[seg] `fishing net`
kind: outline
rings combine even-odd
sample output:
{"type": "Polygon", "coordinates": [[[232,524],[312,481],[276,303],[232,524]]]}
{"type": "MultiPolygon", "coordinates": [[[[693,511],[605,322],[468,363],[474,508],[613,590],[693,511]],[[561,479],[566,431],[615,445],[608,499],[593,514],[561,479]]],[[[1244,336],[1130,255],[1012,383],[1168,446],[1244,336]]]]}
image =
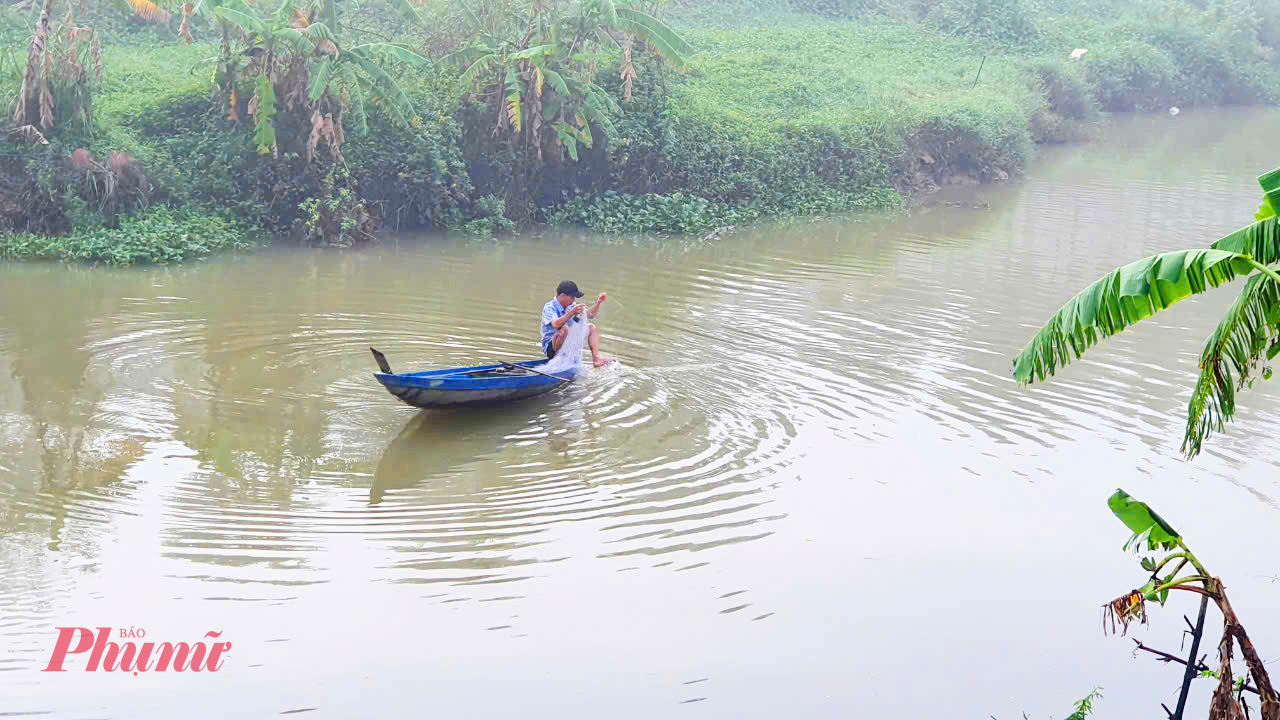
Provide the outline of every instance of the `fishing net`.
{"type": "Polygon", "coordinates": [[[583,314],[568,322],[569,329],[566,338],[554,357],[541,368],[542,372],[553,373],[558,373],[577,368],[581,364],[583,348],[586,342],[588,331],[588,322],[583,314]]]}

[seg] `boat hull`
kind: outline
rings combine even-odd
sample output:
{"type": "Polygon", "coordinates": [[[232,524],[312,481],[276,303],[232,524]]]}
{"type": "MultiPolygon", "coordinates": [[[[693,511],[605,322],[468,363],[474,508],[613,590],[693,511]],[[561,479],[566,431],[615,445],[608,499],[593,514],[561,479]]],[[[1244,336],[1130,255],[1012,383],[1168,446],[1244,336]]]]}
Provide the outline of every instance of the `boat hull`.
{"type": "MultiPolygon", "coordinates": [[[[489,405],[513,402],[548,393],[573,380],[577,373],[577,368],[550,376],[510,369],[502,365],[490,365],[408,373],[375,372],[374,376],[391,394],[407,404],[418,408],[439,409],[489,405]]],[[[546,359],[514,363],[519,367],[535,368],[546,363],[546,359]]]]}

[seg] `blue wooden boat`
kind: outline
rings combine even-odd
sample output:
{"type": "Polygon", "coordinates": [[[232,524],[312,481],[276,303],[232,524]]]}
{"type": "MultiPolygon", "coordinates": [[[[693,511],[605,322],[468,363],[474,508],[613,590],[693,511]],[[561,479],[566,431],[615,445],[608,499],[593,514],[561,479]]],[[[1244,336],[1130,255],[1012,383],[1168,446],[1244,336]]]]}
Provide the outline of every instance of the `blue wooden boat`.
{"type": "Polygon", "coordinates": [[[548,362],[545,358],[520,362],[404,373],[393,373],[384,355],[375,349],[370,348],[381,371],[373,375],[390,393],[411,406],[422,408],[452,408],[509,402],[543,394],[573,381],[579,370],[578,366],[560,373],[544,373],[537,369],[548,362]]]}

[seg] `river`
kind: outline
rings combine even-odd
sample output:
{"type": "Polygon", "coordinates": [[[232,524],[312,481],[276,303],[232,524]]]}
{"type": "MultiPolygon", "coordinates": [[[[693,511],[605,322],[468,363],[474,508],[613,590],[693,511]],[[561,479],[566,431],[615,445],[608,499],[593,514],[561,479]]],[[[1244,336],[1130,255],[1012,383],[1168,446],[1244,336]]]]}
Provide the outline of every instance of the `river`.
{"type": "MultiPolygon", "coordinates": [[[[1107,269],[1156,252],[1206,244],[1250,220],[1261,196],[1254,177],[1280,163],[1269,139],[1280,113],[1232,109],[1121,119],[1096,143],[1045,150],[1025,180],[963,191],[905,218],[753,226],[703,241],[562,234],[490,240],[403,236],[362,252],[279,250],[167,268],[109,270],[39,264],[0,264],[0,714],[76,718],[258,717],[299,712],[308,717],[871,717],[1062,718],[1094,686],[1104,687],[1098,716],[1156,715],[1176,698],[1180,670],[1132,655],[1132,636],[1176,653],[1195,596],[1180,593],[1127,638],[1102,635],[1100,605],[1145,581],[1105,500],[1117,486],[1157,507],[1226,586],[1264,660],[1280,658],[1277,474],[1277,382],[1243,393],[1239,418],[1192,463],[1177,453],[1200,348],[1235,290],[1193,298],[1099,346],[1046,385],[1015,387],[1010,360],[1059,305],[1107,269]],[[610,295],[597,319],[604,352],[622,360],[553,394],[487,412],[417,412],[374,382],[373,345],[400,371],[536,358],[538,312],[562,278],[610,295]],[[198,642],[211,630],[233,644],[217,674],[84,672],[84,655],[71,655],[64,673],[45,672],[60,627],[144,628],[147,640],[198,642]]],[[[1202,680],[1190,706],[1200,715],[1212,688],[1202,680]]]]}

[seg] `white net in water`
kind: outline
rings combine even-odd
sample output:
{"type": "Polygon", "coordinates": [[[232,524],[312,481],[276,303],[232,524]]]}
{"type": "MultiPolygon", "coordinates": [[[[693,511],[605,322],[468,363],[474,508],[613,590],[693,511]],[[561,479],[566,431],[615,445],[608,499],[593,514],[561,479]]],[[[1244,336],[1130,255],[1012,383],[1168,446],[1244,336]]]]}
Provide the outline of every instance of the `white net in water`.
{"type": "Polygon", "coordinates": [[[588,323],[585,313],[568,322],[568,334],[562,345],[553,358],[540,368],[544,373],[558,373],[577,368],[581,363],[582,353],[588,334],[588,323]]]}

